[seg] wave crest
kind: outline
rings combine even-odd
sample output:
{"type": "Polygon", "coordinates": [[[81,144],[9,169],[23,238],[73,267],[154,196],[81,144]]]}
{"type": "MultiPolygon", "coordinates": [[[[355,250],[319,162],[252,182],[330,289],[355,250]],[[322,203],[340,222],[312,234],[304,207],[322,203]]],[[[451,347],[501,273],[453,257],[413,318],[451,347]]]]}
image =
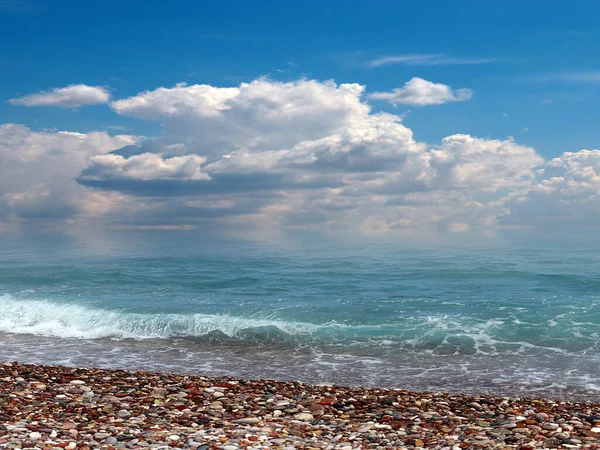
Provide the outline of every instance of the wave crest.
{"type": "Polygon", "coordinates": [[[52,337],[87,339],[112,338],[119,339],[161,339],[177,337],[202,337],[218,331],[228,337],[243,337],[249,330],[258,329],[270,330],[287,335],[311,335],[319,330],[320,326],[306,323],[238,317],[227,315],[189,314],[144,314],[105,310],[73,304],[63,304],[42,300],[16,300],[9,295],[1,295],[0,300],[0,332],[22,334],[29,334],[52,337]]]}

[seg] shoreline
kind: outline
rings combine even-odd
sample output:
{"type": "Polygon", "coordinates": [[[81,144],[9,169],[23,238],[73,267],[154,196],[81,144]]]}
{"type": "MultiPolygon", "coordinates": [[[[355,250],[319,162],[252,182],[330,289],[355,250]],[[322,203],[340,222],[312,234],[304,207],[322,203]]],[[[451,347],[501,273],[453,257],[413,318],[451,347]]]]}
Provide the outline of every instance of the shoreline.
{"type": "Polygon", "coordinates": [[[400,389],[393,389],[315,385],[292,381],[257,380],[121,370],[34,365],[0,362],[0,448],[81,449],[103,448],[107,449],[190,448],[201,450],[216,449],[341,449],[346,450],[368,448],[408,449],[415,448],[451,449],[468,448],[583,448],[600,449],[600,403],[431,392],[416,392],[400,389]]]}

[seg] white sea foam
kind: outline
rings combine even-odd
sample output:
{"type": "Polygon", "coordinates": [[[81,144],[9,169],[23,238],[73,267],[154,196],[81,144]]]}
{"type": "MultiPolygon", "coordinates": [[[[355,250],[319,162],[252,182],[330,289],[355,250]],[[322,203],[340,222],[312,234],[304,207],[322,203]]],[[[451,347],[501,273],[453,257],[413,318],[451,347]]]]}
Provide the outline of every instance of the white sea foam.
{"type": "Polygon", "coordinates": [[[64,304],[41,300],[17,300],[6,294],[0,296],[0,332],[54,337],[86,339],[111,338],[121,339],[128,338],[142,339],[165,338],[184,336],[203,336],[212,332],[218,331],[228,336],[236,336],[243,330],[265,327],[273,327],[289,335],[309,335],[317,331],[320,326],[307,323],[217,315],[197,314],[184,315],[180,314],[145,314],[111,311],[74,304],[64,304]]]}
{"type": "MultiPolygon", "coordinates": [[[[191,338],[209,335],[238,338],[238,342],[260,342],[264,339],[276,344],[283,340],[288,344],[294,342],[305,345],[321,344],[364,354],[366,347],[380,354],[405,350],[443,355],[462,354],[488,355],[498,353],[569,353],[596,349],[599,337],[589,333],[582,335],[577,329],[563,334],[541,336],[530,332],[532,325],[527,325],[524,334],[514,327],[520,327],[512,321],[493,318],[482,320],[467,316],[437,315],[411,317],[384,324],[360,324],[352,325],[333,322],[318,324],[282,320],[273,316],[238,316],[223,314],[152,314],[103,309],[86,305],[45,300],[21,299],[5,294],[0,296],[0,333],[26,334],[40,336],[91,340],[104,338],[145,340],[187,337],[191,338]]],[[[562,333],[561,325],[549,326],[546,321],[545,330],[557,330],[562,333]]]]}

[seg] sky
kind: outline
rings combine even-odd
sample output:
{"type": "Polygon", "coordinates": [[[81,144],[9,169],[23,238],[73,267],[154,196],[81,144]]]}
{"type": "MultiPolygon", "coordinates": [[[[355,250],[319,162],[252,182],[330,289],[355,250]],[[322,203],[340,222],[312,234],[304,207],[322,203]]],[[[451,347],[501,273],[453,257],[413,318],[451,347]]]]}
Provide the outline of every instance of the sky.
{"type": "Polygon", "coordinates": [[[600,8],[594,1],[424,1],[420,2],[309,0],[298,3],[278,1],[167,2],[151,1],[0,0],[0,169],[0,230],[35,228],[199,228],[349,230],[371,233],[429,229],[462,232],[473,229],[595,227],[600,224],[600,143],[597,106],[600,100],[600,35],[596,22],[600,8]]]}

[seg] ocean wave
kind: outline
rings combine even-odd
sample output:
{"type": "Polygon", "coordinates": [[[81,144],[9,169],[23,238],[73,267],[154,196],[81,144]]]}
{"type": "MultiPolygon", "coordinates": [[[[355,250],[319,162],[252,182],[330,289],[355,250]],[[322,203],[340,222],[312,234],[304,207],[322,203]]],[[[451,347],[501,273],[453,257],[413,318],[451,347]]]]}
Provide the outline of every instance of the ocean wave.
{"type": "Polygon", "coordinates": [[[91,339],[109,338],[122,339],[160,339],[178,337],[201,337],[217,332],[230,337],[240,336],[252,329],[275,330],[287,335],[310,335],[318,331],[321,326],[305,323],[265,319],[238,317],[227,315],[189,314],[146,314],[107,310],[74,304],[64,304],[43,300],[17,300],[9,295],[1,295],[0,300],[0,332],[66,338],[91,339]]]}
{"type": "Polygon", "coordinates": [[[179,338],[206,342],[253,346],[260,345],[321,347],[337,352],[369,352],[375,349],[379,353],[391,353],[399,351],[424,352],[438,355],[547,352],[556,353],[595,352],[600,346],[600,339],[597,325],[586,328],[567,324],[564,317],[555,316],[550,327],[548,320],[537,324],[505,318],[478,319],[468,316],[435,315],[398,318],[394,322],[378,324],[349,324],[333,322],[319,324],[282,320],[276,317],[237,316],[224,314],[152,314],[103,309],[79,304],[54,302],[49,300],[19,299],[6,294],[0,296],[0,333],[22,334],[71,339],[133,339],[138,340],[179,338]]]}

